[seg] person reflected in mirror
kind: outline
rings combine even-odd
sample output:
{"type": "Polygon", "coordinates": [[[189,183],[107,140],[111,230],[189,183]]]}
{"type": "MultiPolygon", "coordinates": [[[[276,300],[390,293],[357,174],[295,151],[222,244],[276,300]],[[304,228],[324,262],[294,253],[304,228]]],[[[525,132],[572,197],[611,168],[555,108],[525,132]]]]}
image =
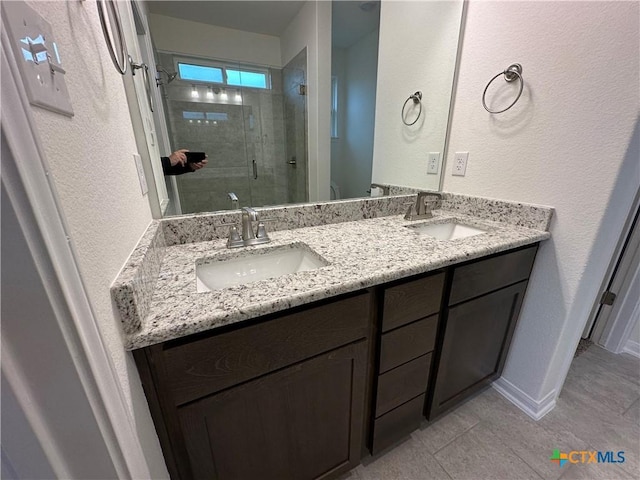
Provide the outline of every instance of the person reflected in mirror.
{"type": "Polygon", "coordinates": [[[193,163],[187,162],[187,157],[185,153],[189,151],[188,149],[181,149],[174,152],[168,157],[161,157],[162,166],[164,175],[179,175],[193,172],[202,168],[208,163],[206,154],[204,159],[199,162],[193,163]]]}

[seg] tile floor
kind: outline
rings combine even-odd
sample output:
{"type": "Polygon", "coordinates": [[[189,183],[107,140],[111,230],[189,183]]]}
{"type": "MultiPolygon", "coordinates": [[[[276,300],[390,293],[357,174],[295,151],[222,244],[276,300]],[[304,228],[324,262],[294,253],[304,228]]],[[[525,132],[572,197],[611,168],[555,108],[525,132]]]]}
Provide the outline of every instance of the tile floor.
{"type": "Polygon", "coordinates": [[[374,458],[366,458],[361,465],[342,478],[352,480],[397,480],[451,479],[493,480],[539,479],[561,480],[578,479],[640,479],[640,360],[625,354],[615,355],[592,344],[575,359],[555,409],[538,422],[534,421],[491,388],[435,423],[416,431],[404,442],[374,458]],[[626,461],[621,464],[565,464],[562,468],[549,460],[554,448],[564,452],[579,450],[624,451],[626,461]]]}

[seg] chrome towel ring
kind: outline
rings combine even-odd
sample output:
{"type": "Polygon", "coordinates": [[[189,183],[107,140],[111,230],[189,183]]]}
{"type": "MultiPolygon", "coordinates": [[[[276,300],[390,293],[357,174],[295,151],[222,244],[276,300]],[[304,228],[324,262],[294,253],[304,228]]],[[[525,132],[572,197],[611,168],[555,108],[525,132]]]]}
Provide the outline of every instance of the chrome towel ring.
{"type": "Polygon", "coordinates": [[[484,90],[482,98],[482,103],[486,111],[492,114],[497,114],[502,113],[512,108],[519,99],[523,91],[524,83],[522,75],[522,66],[516,63],[511,65],[505,70],[499,73],[492,78],[487,85],[484,90]],[[514,101],[508,106],[502,110],[497,111],[493,111],[489,109],[486,103],[486,94],[489,87],[494,80],[501,75],[504,75],[505,81],[512,82],[517,79],[520,81],[520,86],[518,94],[514,101]]]}
{"type": "Polygon", "coordinates": [[[408,126],[412,126],[417,122],[421,115],[422,111],[422,104],[421,102],[422,98],[422,94],[419,90],[413,94],[409,96],[403,105],[401,113],[401,118],[404,124],[408,126]],[[419,111],[414,121],[410,123],[407,122],[405,118],[405,109],[407,105],[410,100],[413,100],[413,103],[419,105],[419,111]]]}
{"type": "Polygon", "coordinates": [[[127,66],[127,61],[128,57],[122,28],[116,7],[113,0],[97,0],[97,5],[99,17],[103,33],[111,59],[118,72],[122,75],[126,74],[127,66]],[[107,26],[107,21],[115,31],[115,35],[112,42],[112,37],[107,26]],[[116,53],[114,43],[117,39],[118,46],[118,56],[116,53]],[[105,1],[110,11],[111,17],[105,10],[105,1]],[[112,25],[111,18],[115,24],[112,25]]]}

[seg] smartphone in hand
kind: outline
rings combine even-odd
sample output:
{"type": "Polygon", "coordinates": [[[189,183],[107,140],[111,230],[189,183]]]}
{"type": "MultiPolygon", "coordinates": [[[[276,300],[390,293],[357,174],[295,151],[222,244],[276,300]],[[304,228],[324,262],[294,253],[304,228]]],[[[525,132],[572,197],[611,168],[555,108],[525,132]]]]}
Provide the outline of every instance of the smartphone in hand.
{"type": "Polygon", "coordinates": [[[198,163],[205,159],[207,157],[206,156],[205,152],[197,152],[187,151],[189,152],[184,152],[186,156],[187,160],[187,163],[198,163]]]}

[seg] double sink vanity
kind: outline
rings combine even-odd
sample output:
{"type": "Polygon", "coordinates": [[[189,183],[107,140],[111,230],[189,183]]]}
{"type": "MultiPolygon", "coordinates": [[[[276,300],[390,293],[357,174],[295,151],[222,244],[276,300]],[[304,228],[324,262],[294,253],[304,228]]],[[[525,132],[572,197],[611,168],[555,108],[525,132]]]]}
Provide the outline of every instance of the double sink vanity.
{"type": "Polygon", "coordinates": [[[380,454],[422,424],[440,417],[499,377],[503,368],[539,243],[547,238],[552,208],[455,195],[446,193],[430,219],[403,216],[407,202],[415,201],[415,194],[306,205],[258,209],[269,230],[270,243],[241,248],[227,249],[228,224],[241,222],[240,212],[229,212],[154,220],[111,289],[121,315],[126,345],[134,355],[171,478],[266,479],[335,478],[357,466],[364,456],[380,454]]]}

